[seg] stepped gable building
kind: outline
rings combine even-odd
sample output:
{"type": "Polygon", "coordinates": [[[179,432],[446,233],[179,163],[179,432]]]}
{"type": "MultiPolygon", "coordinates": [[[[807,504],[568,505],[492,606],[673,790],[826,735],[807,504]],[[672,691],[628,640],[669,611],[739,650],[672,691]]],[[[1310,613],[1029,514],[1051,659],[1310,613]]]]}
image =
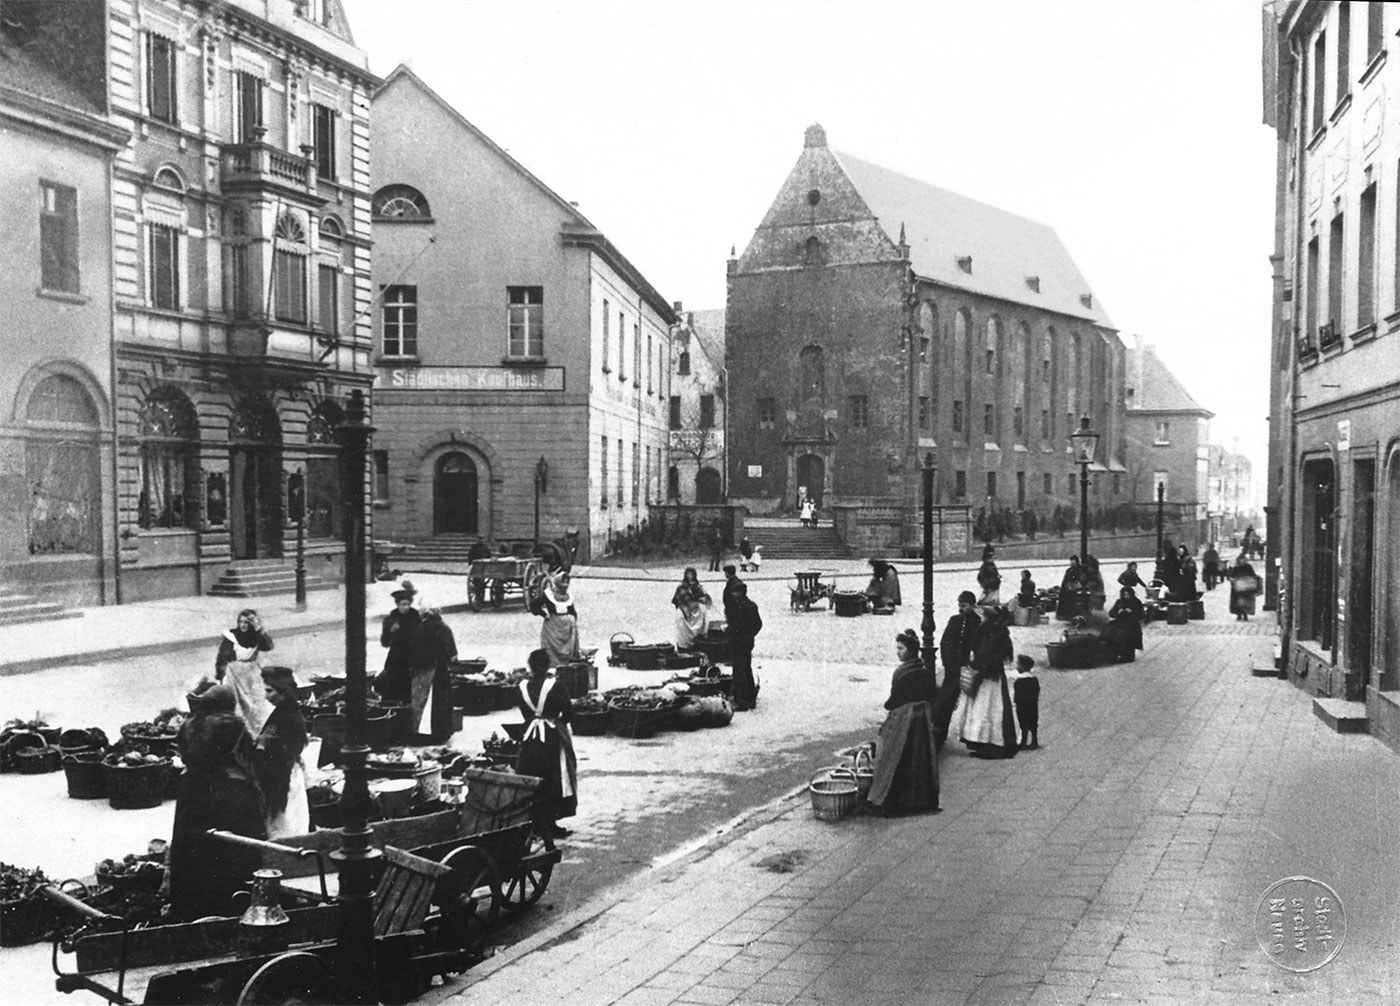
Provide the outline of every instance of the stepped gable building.
{"type": "Polygon", "coordinates": [[[1385,3],[1280,2],[1265,6],[1263,118],[1277,136],[1270,445],[1266,542],[1266,606],[1276,605],[1288,678],[1314,695],[1324,719],[1367,729],[1400,751],[1400,127],[1400,59],[1388,57],[1400,28],[1400,7],[1385,3]]]}
{"type": "Polygon", "coordinates": [[[661,498],[668,448],[672,307],[578,208],[555,193],[402,65],[391,73],[374,95],[375,387],[375,509],[377,534],[450,554],[478,537],[496,544],[524,545],[539,536],[549,541],[576,529],[581,559],[603,554],[611,536],[640,523],[661,498]]]}
{"type": "Polygon", "coordinates": [[[308,569],[314,578],[339,579],[343,568],[341,496],[336,428],[350,390],[370,388],[369,94],[375,81],[336,0],[223,0],[201,4],[171,0],[108,0],[112,111],[135,138],[118,156],[113,180],[118,434],[117,521],[124,600],[206,592],[227,572],[224,589],[239,593],[277,569],[289,585],[297,522],[304,520],[308,569]]]}
{"type": "Polygon", "coordinates": [[[1129,499],[1155,501],[1158,485],[1165,486],[1164,500],[1172,509],[1181,538],[1173,544],[1186,544],[1194,551],[1204,547],[1209,529],[1209,421],[1215,414],[1199,405],[1157,353],[1153,345],[1138,337],[1133,348],[1128,351],[1125,425],[1127,440],[1125,480],[1129,499]]]}
{"type": "Polygon", "coordinates": [[[100,0],[65,4],[6,3],[0,14],[0,213],[6,231],[0,250],[0,403],[0,621],[53,617],[60,604],[99,605],[117,600],[111,294],[111,165],[129,135],[108,120],[104,10],[100,0]]]}
{"type": "MultiPolygon", "coordinates": [[[[822,506],[870,507],[897,514],[897,539],[915,541],[921,458],[932,451],[938,464],[938,501],[1037,512],[1042,519],[1058,504],[1078,505],[1077,481],[1066,438],[1086,413],[1102,436],[1096,471],[1124,471],[1124,348],[1103,307],[1051,228],[829,148],[822,126],[806,130],[805,147],[743,254],[728,264],[727,365],[730,374],[729,495],[758,513],[793,508],[802,488],[822,506]]],[[[1113,503],[1116,480],[1094,479],[1095,504],[1113,503]]]]}
{"type": "Polygon", "coordinates": [[[672,328],[673,361],[669,407],[670,451],[666,496],[668,502],[705,505],[724,503],[725,494],[723,481],[726,419],[725,318],[724,310],[683,311],[677,302],[678,321],[672,328]]]}

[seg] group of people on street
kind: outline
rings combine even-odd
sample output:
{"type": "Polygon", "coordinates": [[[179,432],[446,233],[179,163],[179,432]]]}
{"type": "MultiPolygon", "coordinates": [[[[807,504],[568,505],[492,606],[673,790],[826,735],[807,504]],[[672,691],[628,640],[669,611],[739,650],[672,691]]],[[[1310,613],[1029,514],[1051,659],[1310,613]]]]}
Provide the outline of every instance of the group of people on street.
{"type": "Polygon", "coordinates": [[[442,619],[440,608],[435,604],[421,599],[411,582],[405,580],[391,595],[396,607],[382,620],[380,642],[388,651],[383,670],[374,680],[374,689],[387,701],[410,705],[416,733],[428,743],[442,743],[452,735],[452,709],[450,663],[458,654],[454,634],[442,619]]]}
{"type": "MultiPolygon", "coordinates": [[[[735,711],[750,711],[757,705],[758,684],[752,671],[752,655],[757,635],[762,627],[762,618],[755,603],[749,598],[747,584],[739,578],[735,564],[727,564],[723,569],[726,580],[722,595],[726,634],[732,663],[734,684],[733,703],[735,711]]],[[[700,583],[695,567],[686,567],[672,597],[672,604],[676,611],[676,645],[678,649],[691,648],[697,638],[704,638],[709,632],[709,612],[713,604],[712,598],[700,583]]]]}

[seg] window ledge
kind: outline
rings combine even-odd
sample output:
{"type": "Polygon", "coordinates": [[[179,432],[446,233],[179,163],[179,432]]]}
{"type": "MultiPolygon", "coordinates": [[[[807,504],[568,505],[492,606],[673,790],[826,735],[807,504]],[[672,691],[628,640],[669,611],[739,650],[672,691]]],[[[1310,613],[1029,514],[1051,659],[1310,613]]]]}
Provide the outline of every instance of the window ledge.
{"type": "Polygon", "coordinates": [[[387,500],[373,500],[371,503],[373,509],[378,510],[386,510],[391,508],[391,502],[387,500]]]}
{"type": "Polygon", "coordinates": [[[1352,104],[1352,96],[1350,91],[1338,101],[1336,106],[1329,117],[1329,122],[1334,125],[1339,121],[1352,104]]]}
{"type": "Polygon", "coordinates": [[[1378,330],[1378,326],[1374,321],[1368,325],[1364,326],[1351,334],[1350,340],[1353,345],[1360,344],[1372,340],[1376,335],[1378,330]]]}
{"type": "Polygon", "coordinates": [[[382,354],[375,358],[376,365],[419,365],[420,359],[417,354],[382,354]]]}
{"type": "Polygon", "coordinates": [[[1321,140],[1327,134],[1327,126],[1324,124],[1317,128],[1305,145],[1307,150],[1311,151],[1320,144],[1321,140]]]}
{"type": "Polygon", "coordinates": [[[198,532],[193,529],[185,528],[138,528],[134,533],[140,537],[194,537],[198,532]]]}
{"type": "Polygon", "coordinates": [[[90,298],[85,295],[50,289],[41,286],[35,289],[36,295],[40,297],[74,305],[84,305],[88,303],[90,298]]]}
{"type": "Polygon", "coordinates": [[[541,356],[516,356],[506,355],[501,361],[503,366],[518,367],[541,367],[546,366],[548,362],[547,357],[541,356]]]}
{"type": "Polygon", "coordinates": [[[402,217],[380,216],[372,216],[372,223],[377,224],[403,224],[407,225],[424,224],[432,224],[436,222],[434,217],[430,216],[408,217],[402,217]]]}
{"type": "Polygon", "coordinates": [[[1387,49],[1381,48],[1371,59],[1360,78],[1360,83],[1364,86],[1369,83],[1372,78],[1374,78],[1386,61],[1387,55],[1387,49]]]}

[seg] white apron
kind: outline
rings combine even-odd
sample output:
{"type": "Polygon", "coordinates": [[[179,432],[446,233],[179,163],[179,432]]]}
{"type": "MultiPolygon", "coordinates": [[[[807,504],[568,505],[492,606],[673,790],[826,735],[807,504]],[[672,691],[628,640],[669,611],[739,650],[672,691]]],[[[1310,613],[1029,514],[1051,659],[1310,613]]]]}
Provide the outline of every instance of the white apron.
{"type": "Polygon", "coordinates": [[[225,667],[225,681],[234,690],[238,711],[252,737],[257,738],[272,710],[272,706],[266,697],[261,671],[262,667],[258,659],[259,651],[256,646],[248,647],[241,646],[230,629],[222,635],[232,646],[235,659],[225,667]]]}

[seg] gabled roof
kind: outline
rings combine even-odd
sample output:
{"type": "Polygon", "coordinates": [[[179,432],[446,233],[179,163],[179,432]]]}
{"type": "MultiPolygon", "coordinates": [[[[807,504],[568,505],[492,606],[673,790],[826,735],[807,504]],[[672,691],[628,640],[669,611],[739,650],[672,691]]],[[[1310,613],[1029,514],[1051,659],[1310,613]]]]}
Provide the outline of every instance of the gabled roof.
{"type": "Polygon", "coordinates": [[[697,341],[716,372],[723,370],[725,363],[725,309],[710,309],[691,312],[692,328],[697,341]]]}
{"type": "Polygon", "coordinates": [[[918,276],[950,286],[1083,319],[1113,329],[1111,320],[1053,229],[1045,225],[835,150],[831,151],[891,240],[896,242],[903,227],[913,269],[918,276]],[[959,259],[970,258],[971,273],[959,265],[959,259]]]}
{"type": "MultiPolygon", "coordinates": [[[[590,247],[631,282],[668,325],[674,323],[675,316],[671,305],[576,206],[564,199],[459,112],[406,65],[401,63],[390,73],[374,91],[373,99],[401,81],[410,82],[447,112],[449,116],[486,146],[507,165],[525,178],[570,218],[560,231],[565,243],[590,247]]],[[[426,150],[422,156],[432,156],[426,150]]]]}
{"type": "Polygon", "coordinates": [[[49,100],[71,108],[100,113],[102,109],[74,82],[66,78],[22,47],[4,30],[0,28],[0,86],[9,87],[33,96],[49,100]]]}
{"type": "Polygon", "coordinates": [[[1171,370],[1159,358],[1152,347],[1144,344],[1128,350],[1128,389],[1131,393],[1127,405],[1128,412],[1175,412],[1198,413],[1208,418],[1215,415],[1194,400],[1171,370]]]}

